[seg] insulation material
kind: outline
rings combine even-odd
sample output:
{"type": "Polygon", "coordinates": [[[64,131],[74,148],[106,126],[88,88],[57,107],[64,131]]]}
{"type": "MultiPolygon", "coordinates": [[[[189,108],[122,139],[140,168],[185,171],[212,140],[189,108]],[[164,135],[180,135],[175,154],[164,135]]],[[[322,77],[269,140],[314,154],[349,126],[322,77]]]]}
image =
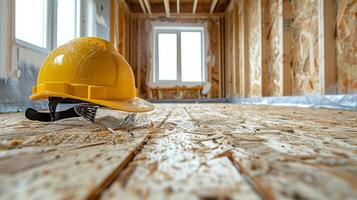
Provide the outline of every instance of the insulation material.
{"type": "Polygon", "coordinates": [[[262,19],[263,21],[263,46],[265,47],[263,51],[263,65],[266,69],[266,80],[268,80],[264,83],[269,85],[262,87],[267,87],[266,96],[280,96],[281,87],[280,72],[283,66],[283,53],[282,44],[283,40],[282,35],[282,9],[280,9],[282,5],[282,0],[265,0],[263,7],[263,13],[264,15],[262,19]]]}
{"type": "MultiPolygon", "coordinates": [[[[219,18],[205,19],[169,19],[163,18],[153,19],[136,17],[131,19],[130,38],[130,55],[129,62],[133,69],[134,75],[136,79],[136,85],[138,88],[139,96],[143,98],[148,98],[148,89],[152,84],[152,36],[153,24],[158,23],[171,23],[194,24],[200,24],[204,26],[205,30],[206,42],[205,40],[206,52],[207,80],[211,85],[210,94],[212,98],[218,98],[219,96],[220,79],[219,72],[219,65],[220,67],[218,56],[220,53],[218,46],[220,39],[220,22],[219,18]]],[[[183,90],[183,98],[197,98],[197,94],[192,93],[188,90],[183,90]]],[[[176,90],[167,94],[165,94],[163,98],[173,99],[179,96],[176,90]]],[[[152,96],[156,97],[158,96],[154,95],[152,96]]]]}
{"type": "Polygon", "coordinates": [[[290,12],[292,16],[291,20],[287,20],[292,24],[287,24],[292,30],[292,37],[290,53],[291,57],[292,95],[319,94],[319,76],[318,53],[318,19],[317,0],[292,0],[287,2],[291,8],[290,12]]]}
{"type": "Polygon", "coordinates": [[[336,41],[337,49],[337,76],[338,92],[339,94],[352,93],[357,93],[357,58],[356,54],[357,50],[357,0],[341,0],[337,1],[337,37],[336,41]]]}
{"type": "Polygon", "coordinates": [[[250,96],[261,96],[262,92],[261,78],[262,76],[261,66],[262,62],[261,63],[262,58],[261,51],[262,46],[261,45],[261,38],[262,34],[261,29],[260,8],[259,1],[252,0],[247,1],[248,17],[248,26],[249,32],[248,37],[249,47],[248,51],[249,55],[249,63],[250,85],[250,96]]]}

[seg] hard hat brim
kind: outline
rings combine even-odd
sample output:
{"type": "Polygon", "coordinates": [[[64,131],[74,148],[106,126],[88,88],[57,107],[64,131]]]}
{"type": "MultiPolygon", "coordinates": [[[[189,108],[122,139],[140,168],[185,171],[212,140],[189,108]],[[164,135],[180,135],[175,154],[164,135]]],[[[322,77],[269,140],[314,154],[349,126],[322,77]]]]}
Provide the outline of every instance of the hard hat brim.
{"type": "Polygon", "coordinates": [[[30,96],[30,100],[35,100],[48,99],[48,97],[58,97],[74,99],[83,101],[100,105],[106,107],[122,111],[129,112],[146,112],[150,111],[154,109],[154,106],[149,102],[137,97],[131,98],[133,99],[117,100],[105,100],[91,99],[83,98],[66,94],[62,93],[52,92],[48,91],[44,91],[44,92],[37,93],[30,96]]]}

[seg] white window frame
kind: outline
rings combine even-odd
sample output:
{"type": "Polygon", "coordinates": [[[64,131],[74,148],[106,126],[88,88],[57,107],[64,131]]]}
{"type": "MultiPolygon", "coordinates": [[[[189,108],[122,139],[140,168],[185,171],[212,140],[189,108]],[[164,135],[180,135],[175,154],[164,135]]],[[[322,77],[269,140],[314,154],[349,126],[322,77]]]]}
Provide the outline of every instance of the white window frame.
{"type": "Polygon", "coordinates": [[[153,81],[152,85],[161,85],[165,86],[182,85],[190,86],[201,85],[206,81],[207,77],[207,68],[205,60],[205,55],[206,51],[205,46],[205,34],[204,27],[200,25],[184,24],[176,25],[169,25],[154,25],[153,38],[153,47],[152,56],[153,60],[152,69],[152,81],[153,81]],[[201,71],[201,82],[190,82],[182,81],[181,64],[181,32],[201,32],[201,58],[202,62],[201,71]],[[177,35],[177,76],[176,80],[158,80],[159,75],[158,56],[158,35],[161,33],[173,33],[177,35]]]}
{"type": "MultiPolygon", "coordinates": [[[[16,29],[14,28],[13,36],[15,40],[16,45],[30,49],[38,52],[47,54],[48,53],[53,49],[57,47],[57,7],[58,1],[56,0],[47,0],[47,4],[46,33],[46,47],[44,48],[30,43],[17,38],[16,37],[15,33],[16,29]]],[[[81,12],[87,7],[86,3],[81,0],[75,0],[76,2],[76,9],[75,7],[76,13],[75,17],[76,23],[75,32],[76,37],[78,37],[85,34],[82,30],[83,27],[81,22],[84,21],[85,16],[81,12]]],[[[14,23],[16,23],[16,14],[15,1],[11,2],[13,3],[13,13],[14,23]]],[[[16,26],[15,24],[14,27],[16,26]]]]}

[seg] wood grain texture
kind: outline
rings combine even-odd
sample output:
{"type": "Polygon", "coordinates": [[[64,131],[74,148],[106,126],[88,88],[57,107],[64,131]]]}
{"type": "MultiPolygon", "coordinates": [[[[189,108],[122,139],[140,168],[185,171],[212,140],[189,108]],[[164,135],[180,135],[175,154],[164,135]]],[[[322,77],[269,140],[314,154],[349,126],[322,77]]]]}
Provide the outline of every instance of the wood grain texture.
{"type": "Polygon", "coordinates": [[[50,123],[31,122],[23,118],[23,113],[7,114],[0,114],[0,199],[24,198],[29,199],[43,199],[51,197],[57,199],[116,199],[120,198],[131,199],[317,199],[356,199],[357,181],[357,112],[353,111],[283,107],[255,106],[224,104],[159,104],[154,111],[146,114],[140,114],[135,128],[131,130],[119,130],[114,127],[125,114],[113,111],[100,111],[99,122],[107,125],[91,124],[79,118],[50,123]],[[111,127],[115,132],[108,131],[106,127],[111,127]]]}

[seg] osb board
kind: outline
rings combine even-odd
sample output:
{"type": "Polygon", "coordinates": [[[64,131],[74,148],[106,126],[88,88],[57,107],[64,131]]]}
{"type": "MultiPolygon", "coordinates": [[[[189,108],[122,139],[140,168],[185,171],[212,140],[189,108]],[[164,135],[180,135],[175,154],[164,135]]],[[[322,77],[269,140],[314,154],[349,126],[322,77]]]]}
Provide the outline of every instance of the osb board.
{"type": "Polygon", "coordinates": [[[158,104],[153,112],[140,115],[138,127],[129,132],[114,128],[123,115],[113,111],[102,112],[100,122],[112,127],[118,133],[114,134],[101,125],[89,123],[79,118],[51,123],[31,122],[25,119],[22,113],[0,115],[0,139],[2,146],[0,153],[0,198],[12,199],[18,197],[29,199],[44,199],[48,197],[59,199],[67,198],[82,199],[86,197],[109,199],[123,198],[128,199],[255,199],[265,199],[356,199],[357,173],[357,112],[351,111],[281,107],[235,105],[231,104],[158,104]]]}
{"type": "MultiPolygon", "coordinates": [[[[161,18],[157,19],[139,18],[131,18],[131,38],[130,47],[131,51],[130,58],[130,64],[133,66],[135,77],[141,81],[137,80],[136,79],[137,87],[140,87],[139,97],[147,98],[147,90],[149,82],[152,82],[152,39],[152,29],[154,23],[170,23],[203,25],[205,29],[205,34],[206,38],[205,43],[207,52],[206,55],[207,73],[212,72],[208,76],[208,82],[211,83],[211,89],[210,94],[212,98],[218,98],[219,96],[220,81],[219,72],[220,63],[219,58],[220,51],[218,47],[218,44],[220,40],[220,22],[219,18],[197,19],[174,19],[176,18],[169,19],[161,18]]],[[[171,95],[167,98],[175,98],[176,93],[171,95]]],[[[193,98],[189,96],[184,96],[184,98],[193,98]]]]}
{"type": "Polygon", "coordinates": [[[248,46],[249,60],[249,71],[250,81],[249,86],[250,96],[262,96],[262,69],[261,71],[262,64],[261,60],[262,56],[261,51],[262,47],[261,42],[262,37],[261,20],[261,15],[259,7],[260,2],[256,0],[247,0],[248,17],[248,29],[249,31],[248,36],[249,48],[248,46]]]}
{"type": "Polygon", "coordinates": [[[290,20],[286,20],[284,23],[292,29],[292,38],[290,51],[291,61],[291,73],[292,95],[320,94],[320,90],[318,56],[318,23],[317,0],[292,0],[285,3],[290,4],[283,7],[289,7],[291,15],[290,20]]]}
{"type": "Polygon", "coordinates": [[[336,40],[337,50],[337,86],[339,94],[353,93],[357,93],[357,55],[356,57],[357,49],[357,0],[338,0],[340,1],[335,1],[337,5],[337,36],[336,40]]]}
{"type": "Polygon", "coordinates": [[[281,9],[278,8],[282,6],[282,0],[264,0],[262,8],[263,10],[263,46],[265,47],[263,51],[263,63],[262,67],[266,67],[266,74],[262,75],[267,77],[266,78],[267,81],[263,84],[267,84],[267,86],[263,85],[267,90],[265,95],[270,96],[277,96],[281,95],[281,88],[280,72],[283,66],[283,53],[282,44],[283,40],[282,35],[282,16],[281,9]]]}
{"type": "Polygon", "coordinates": [[[147,134],[151,131],[155,133],[154,127],[162,123],[169,111],[163,107],[161,109],[151,112],[149,116],[144,114],[136,129],[130,130],[121,130],[114,128],[118,125],[119,119],[123,118],[126,114],[105,110],[101,111],[96,125],[79,118],[65,120],[52,123],[43,123],[26,120],[23,113],[5,114],[0,115],[0,199],[7,199],[82,199],[93,196],[99,191],[107,187],[110,180],[136,152],[147,139],[147,134]],[[107,127],[114,129],[116,133],[109,131],[107,127]]]}

